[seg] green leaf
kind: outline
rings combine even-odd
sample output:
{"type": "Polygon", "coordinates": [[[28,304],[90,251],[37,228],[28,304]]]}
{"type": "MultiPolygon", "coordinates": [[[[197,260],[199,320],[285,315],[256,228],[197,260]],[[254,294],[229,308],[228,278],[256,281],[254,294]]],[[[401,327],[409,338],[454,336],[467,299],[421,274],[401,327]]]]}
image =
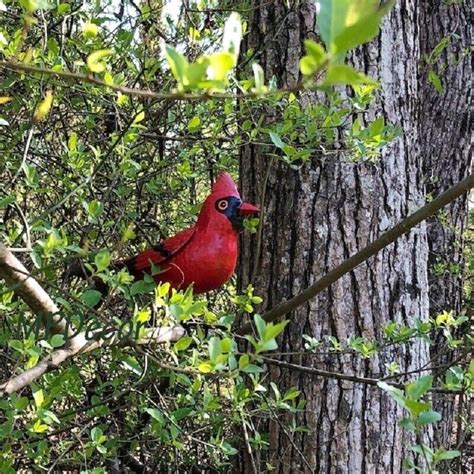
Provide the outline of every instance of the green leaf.
{"type": "Polygon", "coordinates": [[[264,371],[265,370],[261,367],[254,364],[249,364],[247,365],[241,369],[244,373],[248,373],[252,374],[257,373],[263,373],[264,371]]]}
{"type": "Polygon", "coordinates": [[[322,45],[310,39],[306,39],[305,41],[304,39],[304,44],[307,54],[318,64],[320,64],[323,60],[325,55],[325,51],[322,45]]]}
{"type": "Polygon", "coordinates": [[[134,296],[138,294],[142,294],[147,293],[150,289],[150,284],[146,282],[143,280],[139,280],[135,282],[134,282],[131,287],[130,289],[130,293],[133,297],[134,296]]]}
{"type": "Polygon", "coordinates": [[[194,132],[196,131],[200,128],[201,120],[198,116],[195,116],[191,118],[188,123],[188,129],[190,132],[194,132]]]}
{"type": "Polygon", "coordinates": [[[17,351],[21,353],[23,353],[24,349],[23,343],[19,340],[13,339],[8,341],[8,346],[17,351]]]}
{"type": "Polygon", "coordinates": [[[440,413],[430,410],[422,413],[420,415],[417,421],[418,426],[434,423],[440,421],[442,417],[441,417],[440,413]]]}
{"type": "Polygon", "coordinates": [[[188,62],[184,56],[179,53],[172,47],[168,45],[165,45],[165,55],[170,67],[172,73],[180,86],[184,85],[186,81],[186,72],[188,68],[188,62]]]}
{"type": "Polygon", "coordinates": [[[258,332],[260,339],[265,339],[266,331],[266,326],[267,326],[265,321],[259,314],[255,314],[254,317],[254,322],[258,332]]]}
{"type": "Polygon", "coordinates": [[[63,334],[56,334],[51,337],[50,343],[53,348],[55,348],[63,346],[65,342],[65,338],[63,334]]]}
{"type": "Polygon", "coordinates": [[[30,257],[34,265],[37,269],[40,269],[42,266],[42,260],[38,252],[34,251],[30,253],[30,257]]]}
{"type": "Polygon", "coordinates": [[[133,121],[133,124],[137,124],[144,120],[145,116],[145,112],[144,111],[140,111],[135,117],[133,121]]]}
{"type": "Polygon", "coordinates": [[[51,109],[53,102],[53,93],[51,90],[47,90],[44,98],[36,108],[34,113],[33,120],[37,123],[43,121],[49,113],[51,109]]]}
{"type": "Polygon", "coordinates": [[[265,339],[264,341],[260,341],[257,345],[256,352],[257,354],[262,352],[271,351],[277,349],[278,347],[276,340],[274,338],[270,339],[265,339]]]}
{"type": "Polygon", "coordinates": [[[457,450],[447,450],[449,451],[440,450],[435,453],[435,456],[438,461],[445,460],[449,460],[461,456],[461,452],[457,450]]]}
{"type": "Polygon", "coordinates": [[[31,13],[35,11],[39,8],[38,4],[38,0],[20,0],[20,4],[26,11],[31,13]]]}
{"type": "Polygon", "coordinates": [[[382,116],[380,117],[379,117],[371,123],[369,128],[372,136],[376,136],[381,134],[382,133],[385,126],[385,120],[383,116],[382,116]]]}
{"type": "Polygon", "coordinates": [[[270,138],[274,145],[278,148],[283,150],[286,146],[284,142],[281,139],[279,135],[273,132],[269,132],[270,138]]]}
{"type": "Polygon", "coordinates": [[[187,349],[192,343],[193,342],[193,338],[189,336],[185,336],[181,338],[174,344],[174,348],[176,352],[182,351],[187,349]]]}
{"type": "Polygon", "coordinates": [[[106,66],[103,60],[104,59],[112,54],[112,51],[109,49],[103,49],[94,52],[90,54],[87,58],[87,65],[90,71],[98,73],[104,71],[106,66]]]}
{"type": "Polygon", "coordinates": [[[197,86],[201,82],[205,80],[208,66],[209,66],[209,62],[207,58],[202,57],[198,59],[195,63],[192,64],[187,67],[186,72],[187,85],[192,86],[197,86]]]}
{"type": "Polygon", "coordinates": [[[419,416],[421,413],[426,411],[430,409],[431,405],[429,403],[417,401],[416,400],[406,399],[405,402],[405,407],[409,410],[411,415],[415,418],[419,416]]]}
{"type": "Polygon", "coordinates": [[[318,64],[311,57],[306,55],[301,58],[299,64],[301,73],[306,76],[309,76],[315,73],[318,69],[318,64]]]}
{"type": "Polygon", "coordinates": [[[135,357],[128,355],[123,357],[121,365],[126,369],[134,373],[139,376],[143,374],[143,370],[141,366],[135,357]]]}
{"type": "Polygon", "coordinates": [[[343,31],[346,21],[347,14],[352,0],[319,0],[319,11],[317,15],[317,25],[318,25],[321,37],[326,45],[327,49],[330,49],[333,40],[343,31]]]}
{"type": "Polygon", "coordinates": [[[248,354],[243,354],[239,359],[239,370],[241,370],[245,369],[245,367],[249,365],[249,361],[250,359],[248,354]]]}
{"type": "Polygon", "coordinates": [[[432,386],[433,378],[431,375],[420,377],[420,378],[414,382],[409,383],[405,385],[405,392],[408,397],[413,400],[418,400],[426,393],[430,390],[432,386]]]}
{"type": "Polygon", "coordinates": [[[96,37],[98,33],[98,27],[95,23],[89,22],[87,22],[82,25],[82,33],[86,39],[88,39],[96,37]]]}
{"type": "Polygon", "coordinates": [[[85,304],[87,307],[91,308],[95,306],[101,299],[102,295],[99,291],[90,289],[91,290],[88,290],[84,291],[80,298],[85,304]]]}
{"type": "Polygon", "coordinates": [[[319,0],[320,9],[317,17],[317,21],[322,39],[331,53],[337,55],[366,42],[370,40],[377,34],[379,25],[383,16],[387,13],[394,4],[394,0],[392,0],[381,6],[378,0],[319,0]]]}
{"type": "Polygon", "coordinates": [[[90,216],[94,218],[95,218],[99,217],[102,213],[104,209],[104,207],[102,203],[97,200],[93,200],[87,204],[87,210],[90,216]]]}
{"type": "Polygon", "coordinates": [[[96,443],[99,443],[103,433],[102,429],[98,427],[94,427],[91,431],[90,435],[92,440],[96,443]]]}
{"type": "Polygon", "coordinates": [[[135,317],[136,321],[140,323],[144,323],[150,320],[151,316],[151,311],[148,309],[144,308],[139,311],[136,312],[135,317]]]}
{"type": "Polygon", "coordinates": [[[182,407],[172,412],[171,415],[175,420],[175,421],[179,421],[183,419],[193,412],[193,409],[189,407],[182,407]]]}
{"type": "Polygon", "coordinates": [[[289,322],[290,321],[286,320],[276,324],[271,323],[267,324],[266,330],[265,339],[271,339],[275,338],[282,332],[289,322]]]}
{"type": "Polygon", "coordinates": [[[297,398],[300,394],[301,392],[294,387],[291,387],[291,388],[287,390],[283,396],[283,400],[291,400],[297,398]]]}
{"type": "Polygon", "coordinates": [[[106,269],[109,265],[111,261],[111,256],[109,251],[107,250],[103,250],[96,254],[96,255],[94,260],[97,268],[97,271],[100,272],[106,269]]]}
{"type": "Polygon", "coordinates": [[[208,73],[211,79],[218,81],[226,81],[228,73],[232,70],[235,65],[235,61],[234,57],[231,53],[227,52],[218,52],[213,54],[208,57],[209,64],[208,73]]]}
{"type": "Polygon", "coordinates": [[[8,206],[10,204],[17,201],[15,196],[7,196],[7,197],[0,199],[0,208],[4,208],[8,206]]]}
{"type": "Polygon", "coordinates": [[[331,44],[331,53],[336,54],[344,53],[349,50],[367,42],[374,38],[377,35],[381,18],[380,14],[373,14],[363,18],[363,19],[343,30],[342,33],[337,36],[331,44]]]}
{"type": "MultiPolygon", "coordinates": [[[[331,43],[331,52],[337,55],[348,51],[373,39],[378,33],[380,24],[384,15],[386,15],[393,6],[396,0],[391,0],[379,7],[379,3],[370,0],[360,2],[366,4],[366,6],[356,6],[357,12],[352,18],[348,17],[345,24],[348,25],[340,33],[336,35],[331,43]],[[347,23],[348,20],[353,21],[351,24],[347,23]]],[[[355,13],[349,9],[348,14],[355,13]]],[[[353,2],[355,5],[357,2],[353,2]]]]}
{"type": "Polygon", "coordinates": [[[34,424],[32,428],[32,431],[36,433],[43,433],[49,429],[48,426],[48,425],[42,423],[41,420],[38,419],[34,424]]]}
{"type": "Polygon", "coordinates": [[[341,64],[332,64],[328,67],[325,79],[323,85],[351,85],[368,84],[377,85],[378,83],[373,79],[347,65],[341,64]]]}
{"type": "Polygon", "coordinates": [[[411,432],[415,431],[416,428],[414,423],[412,419],[408,418],[403,418],[399,423],[400,426],[411,432]]]}
{"type": "Polygon", "coordinates": [[[156,293],[157,291],[157,296],[161,298],[165,297],[169,293],[170,289],[170,283],[168,282],[164,282],[166,283],[161,283],[158,287],[157,285],[156,293]]]}
{"type": "Polygon", "coordinates": [[[14,408],[17,410],[21,411],[25,409],[29,404],[29,400],[28,397],[19,397],[14,403],[14,408]]]}
{"type": "Polygon", "coordinates": [[[33,397],[37,408],[41,408],[44,402],[44,395],[43,390],[36,386],[34,386],[32,387],[33,393],[33,397]]]}
{"type": "Polygon", "coordinates": [[[212,372],[213,368],[213,366],[208,362],[203,362],[198,365],[198,370],[203,373],[208,373],[212,372]]]}
{"type": "Polygon", "coordinates": [[[43,410],[40,416],[42,420],[49,424],[54,423],[59,424],[61,423],[59,419],[55,413],[50,410],[43,410]]]}
{"type": "Polygon", "coordinates": [[[402,406],[405,407],[405,403],[406,399],[402,390],[398,388],[381,381],[380,380],[377,384],[378,387],[385,391],[398,403],[402,406]]]}
{"type": "Polygon", "coordinates": [[[325,54],[324,48],[319,44],[312,40],[306,40],[304,42],[307,54],[300,59],[300,69],[303,75],[309,76],[317,72],[323,62],[325,54]]]}
{"type": "Polygon", "coordinates": [[[428,71],[428,78],[429,82],[433,85],[437,92],[442,93],[444,89],[443,85],[440,78],[437,73],[433,70],[428,71]]]}
{"type": "Polygon", "coordinates": [[[154,419],[164,425],[166,420],[163,414],[159,409],[153,408],[146,408],[146,410],[145,411],[154,419]]]}
{"type": "Polygon", "coordinates": [[[220,338],[214,336],[212,337],[211,337],[208,344],[209,356],[210,359],[213,364],[217,364],[217,359],[221,353],[221,343],[220,338]]]}
{"type": "Polygon", "coordinates": [[[66,3],[60,3],[57,7],[57,12],[59,15],[63,15],[70,12],[70,4],[66,3]]]}

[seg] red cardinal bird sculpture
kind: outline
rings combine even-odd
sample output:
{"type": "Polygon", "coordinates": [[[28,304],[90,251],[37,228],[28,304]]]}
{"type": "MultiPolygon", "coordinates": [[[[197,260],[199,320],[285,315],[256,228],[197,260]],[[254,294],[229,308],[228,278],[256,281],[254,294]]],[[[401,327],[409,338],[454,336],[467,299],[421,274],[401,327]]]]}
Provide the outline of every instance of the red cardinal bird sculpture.
{"type": "Polygon", "coordinates": [[[158,272],[152,276],[156,282],[169,282],[172,288],[185,289],[192,285],[195,294],[204,293],[219,287],[229,280],[235,269],[238,253],[238,236],[244,217],[259,213],[258,208],[241,200],[237,187],[229,174],[225,172],[219,175],[203,205],[195,225],[180,232],[174,236],[143,252],[129,259],[114,262],[114,268],[125,268],[137,279],[141,279],[146,274],[152,274],[152,267],[158,267],[158,272]]]}

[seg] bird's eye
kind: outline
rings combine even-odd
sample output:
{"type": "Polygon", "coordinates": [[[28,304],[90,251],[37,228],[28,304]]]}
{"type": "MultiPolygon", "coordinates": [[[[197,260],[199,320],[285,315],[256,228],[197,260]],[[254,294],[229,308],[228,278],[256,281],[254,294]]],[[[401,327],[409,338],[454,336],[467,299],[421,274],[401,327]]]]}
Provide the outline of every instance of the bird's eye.
{"type": "Polygon", "coordinates": [[[229,204],[228,204],[227,200],[223,199],[224,200],[220,200],[217,204],[217,208],[221,211],[225,211],[228,207],[229,204]]]}

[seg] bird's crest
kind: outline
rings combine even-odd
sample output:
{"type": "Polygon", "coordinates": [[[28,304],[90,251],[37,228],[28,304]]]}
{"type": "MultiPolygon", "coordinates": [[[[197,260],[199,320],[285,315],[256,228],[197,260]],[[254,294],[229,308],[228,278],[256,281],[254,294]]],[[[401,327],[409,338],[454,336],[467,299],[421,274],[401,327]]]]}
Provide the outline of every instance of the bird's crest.
{"type": "Polygon", "coordinates": [[[214,197],[219,196],[219,197],[236,196],[240,197],[237,187],[230,174],[226,172],[221,172],[217,178],[217,179],[212,187],[212,193],[214,197]]]}

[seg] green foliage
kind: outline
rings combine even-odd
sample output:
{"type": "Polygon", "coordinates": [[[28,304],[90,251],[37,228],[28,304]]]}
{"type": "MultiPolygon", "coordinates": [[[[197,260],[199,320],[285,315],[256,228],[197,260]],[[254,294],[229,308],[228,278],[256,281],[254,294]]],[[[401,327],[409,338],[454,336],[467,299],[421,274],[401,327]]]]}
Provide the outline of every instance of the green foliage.
{"type": "Polygon", "coordinates": [[[400,405],[408,412],[409,416],[400,421],[400,425],[405,429],[409,431],[415,432],[420,440],[419,444],[413,445],[410,448],[413,452],[419,454],[424,460],[425,466],[418,465],[413,461],[405,458],[404,467],[408,469],[414,469],[418,472],[434,472],[441,461],[450,460],[460,456],[462,454],[457,450],[446,450],[442,447],[434,450],[422,442],[421,435],[428,425],[441,421],[441,415],[432,409],[432,404],[423,400],[424,397],[432,386],[433,377],[428,375],[419,378],[409,383],[405,384],[404,390],[395,387],[384,382],[378,382],[378,386],[385,391],[400,405]]]}
{"type": "Polygon", "coordinates": [[[372,0],[321,0],[319,3],[319,13],[317,17],[320,34],[326,45],[329,52],[334,55],[344,54],[345,52],[369,41],[375,37],[378,32],[379,26],[383,17],[390,9],[393,5],[394,1],[387,2],[381,7],[378,1],[372,0]]]}
{"type": "MultiPolygon", "coordinates": [[[[120,343],[77,356],[50,371],[22,391],[0,400],[0,472],[74,469],[83,472],[108,472],[116,459],[141,459],[154,464],[156,470],[227,469],[242,443],[243,428],[251,449],[267,449],[268,439],[262,421],[279,419],[293,432],[304,432],[294,416],[305,408],[301,393],[294,387],[280,387],[268,381],[264,355],[275,350],[288,322],[266,323],[258,313],[262,299],[250,285],[239,294],[232,281],[221,291],[200,299],[188,291],[171,291],[167,284],[157,286],[150,276],[136,282],[126,270],[114,271],[112,260],[132,255],[193,223],[214,176],[222,169],[237,174],[239,150],[243,143],[262,148],[268,155],[296,169],[313,160],[324,160],[335,155],[341,160],[374,161],[399,131],[379,117],[373,119],[367,110],[376,93],[378,83],[340,61],[348,50],[373,38],[388,7],[379,8],[374,2],[322,1],[319,22],[324,46],[306,39],[304,56],[300,59],[301,83],[292,92],[279,90],[275,78],[267,77],[249,50],[237,76],[238,55],[247,20],[235,13],[216,14],[211,28],[204,13],[189,12],[189,22],[168,20],[158,3],[125,4],[120,17],[113,2],[58,3],[35,0],[0,3],[7,11],[0,26],[0,59],[59,73],[70,72],[75,78],[2,69],[0,80],[0,179],[0,239],[5,245],[26,250],[23,260],[75,330],[110,337],[115,334],[120,343]],[[188,328],[185,336],[168,344],[138,344],[148,329],[179,324],[188,328]],[[79,258],[90,275],[90,282],[64,283],[63,272],[79,258]],[[252,313],[257,332],[242,341],[233,331],[235,321],[246,321],[252,313]],[[299,92],[305,88],[324,91],[326,100],[302,106],[299,92]],[[92,281],[106,283],[110,291],[99,311],[94,309],[102,296],[92,281]],[[126,87],[162,93],[166,100],[130,94],[126,87]],[[174,93],[199,95],[200,101],[167,101],[174,93]],[[338,93],[351,85],[351,94],[338,93]]],[[[1,282],[0,309],[4,315],[0,340],[5,373],[16,375],[34,366],[68,343],[65,335],[46,332],[40,319],[1,282]]],[[[392,344],[407,344],[438,331],[454,346],[465,340],[456,333],[466,320],[444,312],[433,321],[406,326],[395,321],[382,330],[381,340],[354,336],[343,342],[330,335],[319,340],[302,334],[303,352],[314,355],[324,350],[334,357],[348,353],[368,360],[392,344]]],[[[447,372],[440,381],[447,389],[465,389],[473,384],[473,369],[458,365],[447,372]]],[[[404,403],[418,414],[413,423],[429,424],[435,415],[412,396],[404,403]]],[[[257,232],[258,218],[244,221],[246,235],[257,232]]],[[[404,361],[389,360],[387,375],[398,373],[404,361]]],[[[452,455],[451,450],[432,452],[433,464],[452,455]]]]}

